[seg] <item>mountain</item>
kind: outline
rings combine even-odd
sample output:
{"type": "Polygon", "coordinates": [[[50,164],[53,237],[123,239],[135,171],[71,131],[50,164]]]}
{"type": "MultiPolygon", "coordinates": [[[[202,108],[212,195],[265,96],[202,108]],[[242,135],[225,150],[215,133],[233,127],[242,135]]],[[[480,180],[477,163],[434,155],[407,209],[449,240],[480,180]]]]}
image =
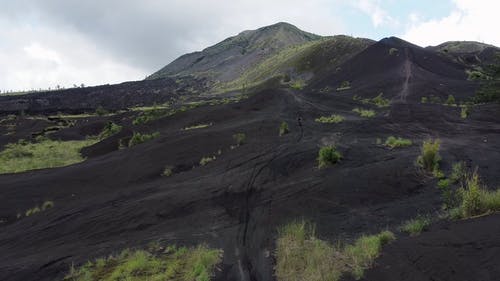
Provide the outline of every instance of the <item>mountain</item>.
{"type": "Polygon", "coordinates": [[[298,45],[320,39],[321,36],[302,31],[291,24],[281,22],[276,24],[260,28],[256,30],[248,30],[240,33],[202,51],[188,54],[182,56],[158,71],[149,76],[148,79],[153,79],[175,75],[191,75],[209,77],[214,80],[223,81],[228,81],[234,79],[240,75],[243,70],[272,55],[278,51],[286,47],[298,45]]]}
{"type": "Polygon", "coordinates": [[[496,63],[497,57],[500,52],[500,48],[492,45],[473,41],[449,41],[436,46],[427,47],[427,49],[431,50],[451,59],[458,63],[468,66],[472,70],[482,71],[486,67],[491,64],[496,63]]]}

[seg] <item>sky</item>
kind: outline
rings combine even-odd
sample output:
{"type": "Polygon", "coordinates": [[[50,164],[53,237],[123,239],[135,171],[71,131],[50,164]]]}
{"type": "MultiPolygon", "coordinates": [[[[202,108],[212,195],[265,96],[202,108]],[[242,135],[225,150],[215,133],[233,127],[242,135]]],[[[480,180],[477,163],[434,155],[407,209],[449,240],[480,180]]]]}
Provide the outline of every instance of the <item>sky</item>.
{"type": "Polygon", "coordinates": [[[300,29],[322,35],[343,34],[377,40],[390,36],[396,36],[421,46],[435,45],[452,40],[472,40],[500,46],[499,17],[500,0],[310,0],[306,1],[288,0],[109,0],[0,0],[0,91],[63,87],[70,87],[75,84],[96,85],[143,79],[181,55],[190,52],[201,50],[241,31],[253,29],[283,21],[296,25],[300,29]]]}

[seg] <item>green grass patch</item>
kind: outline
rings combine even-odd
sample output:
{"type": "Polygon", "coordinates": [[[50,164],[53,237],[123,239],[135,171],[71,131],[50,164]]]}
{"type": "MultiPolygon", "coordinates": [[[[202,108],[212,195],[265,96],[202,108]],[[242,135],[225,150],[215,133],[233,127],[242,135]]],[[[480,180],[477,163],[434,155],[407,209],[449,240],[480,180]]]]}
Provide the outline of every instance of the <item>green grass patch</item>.
{"type": "Polygon", "coordinates": [[[320,169],[323,168],[333,165],[340,161],[342,158],[342,156],[340,152],[338,152],[334,146],[327,146],[320,148],[320,149],[318,153],[318,159],[317,157],[318,162],[318,166],[320,169]]]}
{"type": "Polygon", "coordinates": [[[359,108],[355,108],[351,111],[358,113],[361,117],[365,117],[370,118],[375,116],[376,114],[376,112],[372,110],[368,110],[359,108]]]}
{"type": "MultiPolygon", "coordinates": [[[[46,210],[54,207],[54,202],[52,201],[46,201],[40,206],[38,205],[25,211],[25,216],[27,217],[35,214],[41,212],[46,211],[46,210]]],[[[19,218],[22,216],[18,215],[18,219],[19,218]]]]}
{"type": "Polygon", "coordinates": [[[100,258],[94,261],[89,261],[79,268],[71,267],[69,272],[63,280],[68,281],[141,281],[145,280],[152,281],[161,281],[165,280],[180,281],[209,281],[213,275],[216,265],[221,262],[222,254],[222,250],[211,249],[204,245],[191,248],[170,246],[164,249],[159,247],[161,251],[151,253],[145,250],[132,250],[126,249],[116,256],[110,256],[106,258],[100,258]]]}
{"type": "Polygon", "coordinates": [[[99,141],[95,138],[79,141],[56,141],[45,139],[40,142],[36,143],[20,142],[6,145],[4,150],[0,154],[0,174],[9,173],[15,173],[38,169],[61,167],[81,162],[85,160],[80,154],[80,150],[84,147],[92,145],[99,141]]]}
{"type": "Polygon", "coordinates": [[[385,142],[384,145],[391,148],[391,149],[396,148],[411,146],[412,145],[412,141],[408,139],[406,139],[399,137],[389,136],[385,142]]]}
{"type": "Polygon", "coordinates": [[[315,235],[315,225],[303,221],[288,224],[278,229],[278,236],[276,248],[276,260],[275,273],[278,281],[325,281],[323,280],[335,281],[339,280],[344,274],[349,275],[353,275],[356,279],[360,279],[363,275],[364,271],[371,266],[374,260],[380,253],[382,246],[395,239],[394,235],[391,232],[385,231],[375,235],[359,237],[353,244],[342,247],[338,244],[334,246],[329,242],[319,239],[315,235]]]}
{"type": "Polygon", "coordinates": [[[419,216],[419,217],[407,221],[401,226],[401,230],[413,236],[420,234],[422,231],[426,230],[431,223],[431,221],[428,217],[419,216]]]}
{"type": "Polygon", "coordinates": [[[315,122],[324,123],[339,123],[343,121],[344,121],[345,118],[343,116],[335,114],[333,114],[329,116],[322,116],[318,118],[315,119],[315,122]]]}
{"type": "Polygon", "coordinates": [[[160,134],[159,132],[155,132],[150,134],[143,134],[138,132],[134,132],[134,133],[130,140],[129,141],[128,146],[131,147],[145,142],[151,140],[160,136],[160,134]]]}

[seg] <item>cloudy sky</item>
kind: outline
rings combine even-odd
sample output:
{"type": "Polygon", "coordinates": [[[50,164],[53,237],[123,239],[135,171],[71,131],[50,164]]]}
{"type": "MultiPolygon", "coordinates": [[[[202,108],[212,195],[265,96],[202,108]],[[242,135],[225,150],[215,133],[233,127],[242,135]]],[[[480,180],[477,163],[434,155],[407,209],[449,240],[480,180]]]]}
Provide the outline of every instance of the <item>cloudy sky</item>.
{"type": "Polygon", "coordinates": [[[497,15],[500,7],[498,0],[300,0],[112,0],[0,0],[0,91],[46,88],[58,85],[68,87],[74,84],[94,85],[142,79],[184,53],[200,50],[247,29],[252,29],[282,21],[289,22],[304,30],[323,35],[344,34],[375,39],[395,35],[422,46],[435,45],[448,40],[474,40],[500,46],[500,21],[497,15]]]}

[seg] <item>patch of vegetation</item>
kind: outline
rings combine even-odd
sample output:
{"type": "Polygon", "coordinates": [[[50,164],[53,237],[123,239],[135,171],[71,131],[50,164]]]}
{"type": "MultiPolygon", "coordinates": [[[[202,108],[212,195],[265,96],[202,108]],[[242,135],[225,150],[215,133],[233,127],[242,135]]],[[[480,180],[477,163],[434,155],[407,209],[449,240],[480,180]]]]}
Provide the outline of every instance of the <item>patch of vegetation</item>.
{"type": "Polygon", "coordinates": [[[362,99],[361,98],[361,102],[364,104],[373,104],[380,108],[384,107],[388,107],[390,104],[390,100],[383,97],[383,93],[380,93],[380,94],[373,98],[369,99],[370,98],[362,99]]]}
{"type": "Polygon", "coordinates": [[[289,133],[289,127],[287,122],[283,121],[280,125],[279,130],[279,136],[282,136],[289,133]]]}
{"type": "Polygon", "coordinates": [[[145,142],[151,140],[160,136],[160,134],[159,132],[155,132],[150,134],[143,134],[138,132],[134,132],[134,133],[130,140],[129,139],[128,147],[131,147],[145,142]]]}
{"type": "Polygon", "coordinates": [[[399,137],[389,136],[385,142],[384,145],[391,148],[392,150],[393,148],[406,147],[412,145],[412,141],[408,139],[406,139],[399,137]]]}
{"type": "Polygon", "coordinates": [[[211,124],[213,123],[210,123],[206,124],[201,124],[185,127],[184,130],[189,130],[198,129],[205,128],[213,125],[211,124]]]}
{"type": "Polygon", "coordinates": [[[453,95],[448,95],[448,97],[446,101],[445,102],[446,105],[455,105],[456,103],[456,101],[453,95]]]}
{"type": "Polygon", "coordinates": [[[351,83],[348,81],[345,81],[341,82],[341,83],[337,89],[337,91],[347,90],[351,88],[351,83]]]}
{"type": "Polygon", "coordinates": [[[68,281],[140,281],[145,280],[158,281],[162,280],[183,281],[209,281],[213,275],[214,270],[216,265],[221,262],[222,254],[222,250],[211,249],[204,245],[192,248],[170,246],[165,248],[159,247],[160,251],[151,253],[145,250],[123,250],[118,256],[110,256],[106,258],[99,258],[93,262],[89,261],[79,268],[71,267],[69,272],[63,280],[68,281]]]}
{"type": "Polygon", "coordinates": [[[424,96],[424,97],[421,98],[421,103],[427,103],[428,102],[428,98],[424,96]]]}
{"type": "Polygon", "coordinates": [[[204,166],[211,162],[216,160],[216,157],[214,156],[210,157],[202,157],[199,162],[200,165],[204,166]]]}
{"type": "Polygon", "coordinates": [[[439,172],[439,163],[441,160],[439,153],[440,143],[439,139],[434,140],[430,139],[423,142],[421,149],[421,155],[417,159],[417,164],[426,171],[431,172],[435,174],[439,172]]]}
{"type": "Polygon", "coordinates": [[[485,73],[481,71],[477,70],[467,70],[466,72],[468,76],[468,80],[474,81],[483,80],[491,80],[492,78],[492,77],[485,73]]]}
{"type": "Polygon", "coordinates": [[[9,173],[17,173],[37,169],[61,167],[81,162],[85,160],[80,154],[80,150],[84,147],[92,145],[98,141],[96,138],[79,141],[55,141],[47,139],[36,143],[29,143],[25,141],[20,141],[16,143],[7,144],[2,152],[0,152],[0,174],[9,173]]]}
{"type": "Polygon", "coordinates": [[[96,108],[95,113],[99,116],[103,116],[108,114],[109,112],[101,106],[100,105],[96,108]]]}
{"type": "Polygon", "coordinates": [[[326,241],[318,239],[315,235],[315,226],[304,221],[287,224],[278,230],[278,236],[276,248],[276,261],[275,272],[278,281],[325,281],[323,280],[335,281],[339,280],[343,275],[353,275],[356,279],[360,279],[363,275],[365,270],[371,266],[374,260],[379,254],[384,245],[395,239],[394,235],[388,231],[384,231],[378,234],[369,236],[363,236],[356,240],[353,244],[342,247],[339,245],[335,246],[326,241]]]}
{"type": "Polygon", "coordinates": [[[468,104],[466,104],[461,106],[461,111],[460,115],[462,119],[466,119],[470,114],[472,110],[472,105],[468,104]]]}
{"type": "MultiPolygon", "coordinates": [[[[40,206],[42,207],[38,206],[38,205],[25,211],[25,216],[27,217],[35,214],[46,210],[51,208],[54,206],[54,202],[52,201],[46,201],[40,206]]],[[[18,218],[20,217],[18,214],[18,218]]]]}
{"type": "Polygon", "coordinates": [[[396,48],[390,48],[389,50],[389,54],[392,55],[397,55],[399,52],[400,51],[396,48]]]}
{"type": "Polygon", "coordinates": [[[158,119],[172,115],[176,112],[175,111],[167,110],[168,109],[163,109],[155,105],[152,109],[145,110],[141,111],[140,115],[136,117],[133,121],[133,125],[139,125],[148,123],[158,119]]]}
{"type": "Polygon", "coordinates": [[[291,88],[297,90],[302,90],[305,86],[306,85],[305,81],[304,81],[300,79],[296,80],[294,80],[290,85],[291,88]]]}
{"type": "Polygon", "coordinates": [[[401,227],[401,230],[413,236],[420,234],[422,231],[426,230],[431,223],[431,220],[427,217],[422,216],[418,216],[417,218],[406,221],[401,227]]]}
{"type": "Polygon", "coordinates": [[[327,146],[320,148],[317,159],[318,161],[318,166],[320,169],[323,168],[333,165],[340,161],[342,158],[342,156],[340,152],[338,152],[334,146],[327,146]]]}
{"type": "Polygon", "coordinates": [[[368,110],[359,108],[355,108],[351,111],[358,113],[361,117],[365,117],[370,118],[375,116],[376,115],[375,111],[371,110],[368,110]]]}
{"type": "Polygon", "coordinates": [[[465,182],[467,174],[467,170],[466,167],[465,162],[461,161],[459,162],[453,163],[452,167],[452,171],[450,177],[451,182],[455,184],[457,183],[461,183],[465,182]]]}
{"type": "Polygon", "coordinates": [[[105,126],[102,131],[99,135],[98,138],[102,140],[103,139],[105,139],[115,134],[116,134],[122,130],[122,126],[118,125],[113,122],[108,122],[105,126]]]}
{"type": "Polygon", "coordinates": [[[164,169],[163,173],[162,171],[162,176],[167,177],[169,177],[173,175],[173,168],[170,166],[166,166],[164,169]]]}
{"type": "Polygon", "coordinates": [[[464,185],[457,191],[460,199],[460,204],[458,208],[462,218],[468,218],[474,216],[486,214],[486,213],[500,211],[500,189],[492,191],[488,189],[480,183],[479,175],[478,176],[477,170],[467,176],[464,185]]]}
{"type": "Polygon", "coordinates": [[[335,114],[333,114],[329,116],[322,116],[318,118],[315,119],[315,122],[324,123],[339,123],[343,121],[344,121],[345,118],[343,116],[335,114]]]}
{"type": "Polygon", "coordinates": [[[246,139],[246,134],[244,133],[238,133],[233,135],[233,139],[236,141],[236,145],[239,146],[243,145],[245,143],[246,139]]]}

